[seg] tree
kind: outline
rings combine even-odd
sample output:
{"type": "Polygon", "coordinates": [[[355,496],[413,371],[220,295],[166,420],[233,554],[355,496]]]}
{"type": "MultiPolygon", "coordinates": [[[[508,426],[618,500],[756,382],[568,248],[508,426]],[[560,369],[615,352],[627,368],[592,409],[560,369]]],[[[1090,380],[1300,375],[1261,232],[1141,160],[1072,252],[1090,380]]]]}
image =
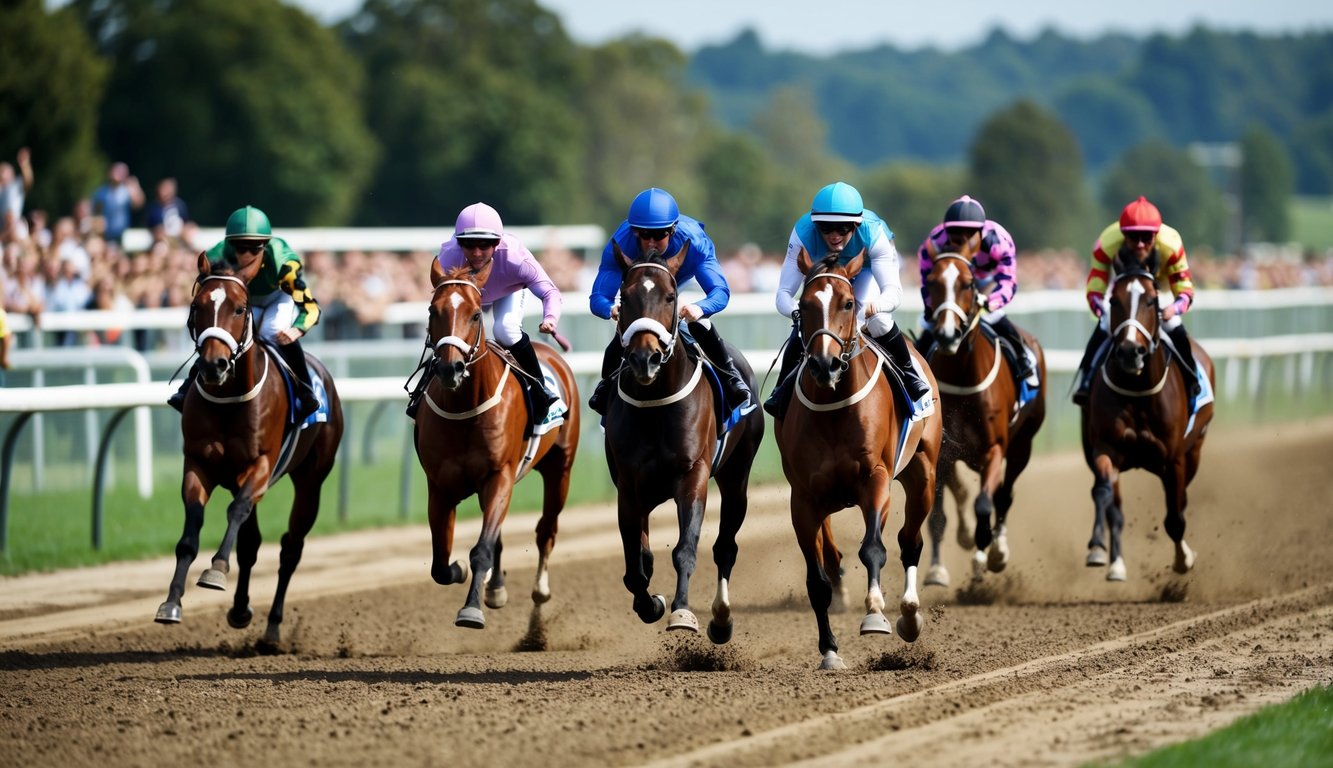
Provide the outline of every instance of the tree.
{"type": "Polygon", "coordinates": [[[36,178],[25,208],[45,208],[57,216],[69,212],[101,174],[103,162],[96,149],[97,108],[101,101],[108,67],[96,54],[76,15],[68,7],[48,14],[41,0],[16,0],[0,16],[0,109],[0,160],[12,163],[18,149],[25,146],[31,149],[36,178]]]}
{"type": "Polygon", "coordinates": [[[1033,102],[1024,100],[994,114],[982,125],[972,143],[969,154],[970,194],[983,202],[990,217],[1002,223],[1022,248],[1083,246],[1088,238],[1089,206],[1082,174],[1082,160],[1076,140],[1059,120],[1033,102]]]}
{"type": "Polygon", "coordinates": [[[1246,133],[1241,142],[1242,162],[1240,170],[1240,194],[1245,236],[1246,241],[1261,240],[1276,242],[1289,238],[1291,220],[1289,207],[1294,181],[1294,170],[1286,151],[1274,135],[1260,126],[1254,126],[1246,133]]]}
{"type": "Polygon", "coordinates": [[[1304,195],[1326,195],[1333,194],[1333,108],[1323,115],[1307,120],[1298,127],[1293,138],[1293,154],[1301,159],[1298,180],[1298,190],[1304,195]]]}
{"type": "Polygon", "coordinates": [[[74,4],[101,50],[115,62],[101,113],[100,139],[104,149],[146,179],[174,176],[181,179],[182,193],[201,222],[221,223],[232,209],[247,203],[262,207],[281,226],[346,224],[355,211],[377,157],[377,145],[365,126],[359,99],[363,73],[332,33],[303,12],[274,0],[195,0],[163,3],[156,0],[75,0],[74,4]]]}
{"type": "Polygon", "coordinates": [[[1108,219],[1113,219],[1125,205],[1143,195],[1153,202],[1160,210],[1166,223],[1181,232],[1187,246],[1198,244],[1216,247],[1222,246],[1225,233],[1226,212],[1221,196],[1205,170],[1195,163],[1186,152],[1161,141],[1153,140],[1131,149],[1115,163],[1104,178],[1101,198],[1108,219]]]}
{"type": "Polygon", "coordinates": [[[1070,129],[1084,150],[1090,168],[1099,169],[1131,147],[1144,141],[1160,132],[1153,107],[1141,94],[1105,78],[1087,78],[1073,83],[1056,95],[1054,104],[1057,114],[1070,129]]]}
{"type": "Polygon", "coordinates": [[[864,176],[860,188],[866,205],[881,215],[895,233],[898,248],[906,263],[912,264],[912,255],[933,227],[941,221],[942,216],[950,202],[968,191],[965,186],[965,173],[961,168],[930,166],[917,164],[893,163],[876,169],[864,176]]]}

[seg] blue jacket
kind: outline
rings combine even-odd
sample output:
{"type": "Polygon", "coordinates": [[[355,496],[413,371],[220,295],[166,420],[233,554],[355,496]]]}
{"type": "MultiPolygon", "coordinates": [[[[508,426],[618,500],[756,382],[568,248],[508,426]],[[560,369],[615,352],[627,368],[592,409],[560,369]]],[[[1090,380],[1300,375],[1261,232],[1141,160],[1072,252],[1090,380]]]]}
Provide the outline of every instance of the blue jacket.
{"type": "MultiPolygon", "coordinates": [[[[726,308],[730,297],[730,291],[716,254],[715,246],[705,231],[702,223],[682,214],[667,247],[667,255],[673,255],[688,241],[690,245],[688,254],[676,276],[678,286],[693,278],[707,295],[697,304],[706,318],[726,308]]],[[[641,255],[637,239],[626,220],[617,229],[604,248],[598,272],[593,284],[590,296],[590,310],[600,318],[609,318],[622,282],[622,269],[614,254],[613,243],[630,259],[637,260],[641,255]]]]}
{"type": "MultiPolygon", "coordinates": [[[[849,261],[863,250],[869,250],[882,230],[885,239],[892,240],[895,236],[885,221],[875,213],[866,209],[862,216],[862,221],[853,232],[840,257],[841,264],[849,261]]],[[[818,262],[828,254],[827,246],[808,213],[795,222],[795,231],[813,261],[818,262]]]]}

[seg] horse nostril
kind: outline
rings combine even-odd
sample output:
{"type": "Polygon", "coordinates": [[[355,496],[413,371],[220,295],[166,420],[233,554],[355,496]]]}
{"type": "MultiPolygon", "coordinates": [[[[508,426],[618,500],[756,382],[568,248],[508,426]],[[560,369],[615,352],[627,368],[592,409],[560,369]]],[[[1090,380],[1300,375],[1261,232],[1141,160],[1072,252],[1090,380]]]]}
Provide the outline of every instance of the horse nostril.
{"type": "Polygon", "coordinates": [[[663,360],[663,356],[661,352],[653,352],[649,357],[649,364],[654,367],[660,366],[663,360]]]}

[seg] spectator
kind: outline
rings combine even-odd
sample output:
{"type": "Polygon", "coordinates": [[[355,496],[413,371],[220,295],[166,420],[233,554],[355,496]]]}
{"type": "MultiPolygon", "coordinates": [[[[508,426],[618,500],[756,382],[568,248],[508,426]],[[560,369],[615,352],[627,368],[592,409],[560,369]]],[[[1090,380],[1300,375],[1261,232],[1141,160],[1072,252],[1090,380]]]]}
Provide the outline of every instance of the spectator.
{"type": "Polygon", "coordinates": [[[24,247],[20,242],[6,244],[6,264],[14,264],[5,281],[4,294],[4,305],[8,312],[30,314],[35,320],[43,310],[46,297],[45,283],[40,274],[40,255],[34,250],[24,247]]]}
{"type": "Polygon", "coordinates": [[[146,224],[152,234],[154,241],[167,241],[174,245],[190,246],[193,239],[194,222],[190,219],[188,208],[184,200],[177,195],[177,183],[175,178],[168,177],[159,181],[156,191],[156,199],[147,207],[146,224]]]}
{"type": "Polygon", "coordinates": [[[13,337],[8,328],[7,319],[7,315],[2,305],[0,305],[0,388],[5,387],[5,372],[10,368],[9,355],[13,337]]]}
{"type": "Polygon", "coordinates": [[[34,245],[44,252],[49,249],[53,241],[53,234],[48,226],[48,216],[46,211],[42,209],[33,209],[29,215],[29,234],[34,245]]]}
{"type": "Polygon", "coordinates": [[[105,224],[104,237],[115,250],[120,250],[124,233],[129,227],[133,211],[142,207],[144,203],[144,194],[137,178],[129,173],[128,166],[122,162],[115,162],[108,168],[108,181],[94,192],[92,198],[93,212],[101,216],[105,224]]]}
{"type": "Polygon", "coordinates": [[[26,146],[18,150],[16,160],[20,174],[16,175],[14,166],[7,162],[0,162],[0,242],[6,243],[27,238],[26,223],[23,214],[23,209],[27,192],[33,185],[33,173],[30,160],[30,152],[26,146]]]}
{"type": "MultiPolygon", "coordinates": [[[[73,258],[63,257],[58,261],[56,277],[53,283],[48,283],[49,293],[46,309],[52,312],[73,312],[86,309],[92,297],[92,292],[77,263],[73,258]]],[[[57,346],[76,346],[78,342],[78,335],[72,331],[64,331],[59,334],[57,346]]]]}

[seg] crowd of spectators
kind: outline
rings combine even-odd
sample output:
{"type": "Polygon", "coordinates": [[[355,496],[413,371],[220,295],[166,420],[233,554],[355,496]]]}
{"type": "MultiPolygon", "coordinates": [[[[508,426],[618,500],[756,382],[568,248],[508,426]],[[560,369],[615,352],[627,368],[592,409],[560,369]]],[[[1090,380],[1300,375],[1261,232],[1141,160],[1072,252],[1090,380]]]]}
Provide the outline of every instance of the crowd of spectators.
{"type": "MultiPolygon", "coordinates": [[[[198,241],[198,230],[173,178],[158,179],[153,199],[147,200],[138,180],[123,162],[109,166],[106,181],[66,214],[51,219],[45,210],[24,211],[26,193],[35,183],[31,156],[21,149],[13,164],[0,161],[0,244],[4,244],[0,272],[4,311],[32,316],[89,309],[124,310],[187,306],[197,271],[197,254],[213,244],[198,241]],[[128,252],[123,247],[124,233],[137,224],[153,234],[149,247],[128,252]]],[[[376,338],[385,331],[381,325],[386,309],[397,303],[423,301],[430,296],[429,271],[434,252],[306,251],[305,278],[323,311],[320,331],[325,339],[376,338]]],[[[1333,286],[1333,258],[1328,254],[1255,251],[1245,255],[1214,255],[1203,249],[1190,250],[1194,284],[1201,289],[1256,289],[1313,285],[1333,286]]],[[[1021,289],[1082,289],[1088,271],[1088,256],[1073,250],[1022,252],[1019,271],[1021,289]]],[[[766,252],[749,243],[721,258],[732,293],[775,293],[783,254],[766,252]]],[[[598,252],[583,256],[554,244],[528,243],[558,287],[568,295],[587,296],[597,267],[598,252]]],[[[911,292],[920,284],[914,257],[917,242],[901,242],[903,286],[911,292]]],[[[60,344],[121,343],[119,331],[65,333],[60,344]]],[[[138,332],[129,341],[142,350],[163,342],[164,335],[138,332]]],[[[6,361],[7,336],[0,345],[0,365],[6,361]]],[[[5,321],[0,315],[0,337],[5,321]]]]}

